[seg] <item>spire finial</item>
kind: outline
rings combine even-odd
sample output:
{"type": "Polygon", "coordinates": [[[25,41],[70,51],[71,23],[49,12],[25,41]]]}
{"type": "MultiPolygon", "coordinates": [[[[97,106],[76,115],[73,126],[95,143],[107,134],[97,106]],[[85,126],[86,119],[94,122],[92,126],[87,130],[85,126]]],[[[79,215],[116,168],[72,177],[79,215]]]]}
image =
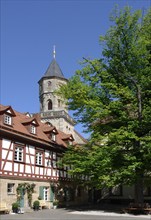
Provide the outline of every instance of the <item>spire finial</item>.
{"type": "Polygon", "coordinates": [[[55,59],[56,54],[55,45],[53,47],[53,58],[55,59]]]}

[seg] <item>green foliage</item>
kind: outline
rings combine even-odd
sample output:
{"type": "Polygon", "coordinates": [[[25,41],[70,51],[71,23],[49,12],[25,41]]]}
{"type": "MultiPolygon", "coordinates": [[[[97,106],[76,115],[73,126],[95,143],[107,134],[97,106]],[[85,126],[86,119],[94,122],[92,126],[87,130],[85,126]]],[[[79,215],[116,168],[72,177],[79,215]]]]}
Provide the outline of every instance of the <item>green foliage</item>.
{"type": "Polygon", "coordinates": [[[14,202],[13,204],[12,202],[12,209],[18,209],[19,207],[19,203],[18,202],[14,202]]]}
{"type": "Polygon", "coordinates": [[[12,202],[12,209],[14,213],[18,213],[19,207],[20,207],[18,202],[14,202],[13,204],[12,202]]]}
{"type": "Polygon", "coordinates": [[[150,164],[151,158],[151,33],[151,10],[150,8],[144,17],[140,10],[132,13],[128,6],[123,10],[115,10],[111,17],[113,24],[105,35],[100,37],[100,42],[102,46],[102,58],[91,60],[84,58],[82,69],[77,71],[75,75],[70,79],[68,85],[64,85],[59,92],[63,96],[68,99],[69,110],[75,110],[75,116],[78,121],[83,123],[88,132],[91,132],[91,138],[89,144],[83,147],[70,147],[63,158],[63,162],[68,165],[72,165],[72,170],[69,172],[79,179],[83,175],[87,179],[86,183],[96,187],[113,186],[120,184],[136,184],[141,181],[143,185],[145,178],[151,178],[151,168],[150,164]]]}
{"type": "Polygon", "coordinates": [[[59,202],[59,201],[55,199],[53,202],[53,206],[58,206],[59,202]]]}
{"type": "Polygon", "coordinates": [[[39,209],[40,202],[37,200],[36,199],[33,203],[33,208],[35,209],[39,209]]]}
{"type": "Polygon", "coordinates": [[[32,200],[32,195],[34,192],[35,184],[34,183],[30,184],[25,182],[24,183],[20,183],[18,186],[16,190],[17,192],[17,198],[19,202],[20,200],[21,195],[26,193],[27,192],[28,203],[31,208],[32,200]]]}

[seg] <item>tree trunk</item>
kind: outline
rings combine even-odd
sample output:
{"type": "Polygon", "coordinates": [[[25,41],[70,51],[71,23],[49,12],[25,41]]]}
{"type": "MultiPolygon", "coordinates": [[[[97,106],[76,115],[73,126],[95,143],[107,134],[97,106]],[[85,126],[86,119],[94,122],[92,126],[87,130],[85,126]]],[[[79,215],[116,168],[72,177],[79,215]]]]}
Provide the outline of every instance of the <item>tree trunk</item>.
{"type": "Polygon", "coordinates": [[[144,179],[143,181],[143,176],[141,176],[136,180],[135,187],[135,196],[134,194],[135,198],[134,196],[135,203],[140,205],[143,206],[144,201],[143,188],[144,183],[143,185],[144,179]]]}

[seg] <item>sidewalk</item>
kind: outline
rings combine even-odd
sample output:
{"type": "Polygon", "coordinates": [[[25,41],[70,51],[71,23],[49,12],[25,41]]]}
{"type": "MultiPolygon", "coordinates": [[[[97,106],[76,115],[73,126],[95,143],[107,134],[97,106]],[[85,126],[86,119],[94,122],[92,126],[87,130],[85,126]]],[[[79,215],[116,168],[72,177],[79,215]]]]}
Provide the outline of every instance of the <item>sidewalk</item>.
{"type": "Polygon", "coordinates": [[[45,209],[38,211],[26,212],[23,214],[10,214],[0,215],[0,219],[3,220],[138,220],[136,219],[145,220],[151,220],[151,215],[136,215],[124,214],[120,213],[120,207],[106,206],[108,207],[105,208],[109,210],[100,210],[100,207],[95,207],[93,208],[87,207],[67,208],[49,209],[45,209]],[[116,209],[116,211],[114,210],[112,209],[116,209]]]}
{"type": "Polygon", "coordinates": [[[135,215],[127,213],[123,213],[125,212],[123,210],[127,207],[126,205],[114,204],[108,204],[104,203],[106,204],[93,205],[95,206],[90,205],[89,207],[77,207],[75,211],[74,209],[75,209],[74,207],[71,213],[76,215],[80,214],[81,215],[85,215],[102,216],[123,217],[127,218],[126,217],[130,219],[135,218],[135,219],[137,218],[142,220],[143,219],[147,219],[151,220],[151,216],[150,214],[148,215],[143,214],[141,215],[135,215]]]}
{"type": "Polygon", "coordinates": [[[117,217],[115,216],[120,217],[125,217],[132,218],[136,218],[136,217],[142,220],[143,219],[149,219],[151,220],[151,215],[135,215],[124,213],[122,214],[114,212],[100,211],[96,211],[89,210],[85,211],[75,211],[71,212],[72,214],[79,215],[79,214],[82,215],[88,215],[97,216],[95,215],[100,216],[108,216],[117,217]]]}

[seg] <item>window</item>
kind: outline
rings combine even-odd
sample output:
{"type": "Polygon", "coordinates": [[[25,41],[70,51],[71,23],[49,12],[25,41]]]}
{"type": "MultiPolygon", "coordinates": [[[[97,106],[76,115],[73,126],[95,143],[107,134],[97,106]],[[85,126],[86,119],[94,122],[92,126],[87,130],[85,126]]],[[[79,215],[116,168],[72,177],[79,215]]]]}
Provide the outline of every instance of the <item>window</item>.
{"type": "Polygon", "coordinates": [[[7,193],[10,194],[14,194],[14,188],[15,184],[13,183],[8,183],[7,186],[7,193]]]}
{"type": "Polygon", "coordinates": [[[62,103],[60,99],[58,99],[58,107],[61,107],[62,105],[62,103]]]}
{"type": "Polygon", "coordinates": [[[53,132],[51,135],[51,140],[56,141],[56,136],[53,132]]]}
{"type": "Polygon", "coordinates": [[[31,126],[31,132],[32,134],[36,134],[36,127],[32,125],[31,126]]]}
{"type": "Polygon", "coordinates": [[[66,144],[67,145],[72,145],[74,143],[72,141],[68,140],[64,141],[66,144]]]}
{"type": "Polygon", "coordinates": [[[47,166],[49,167],[53,166],[52,165],[51,159],[48,159],[47,162],[47,166]]]}
{"type": "Polygon", "coordinates": [[[48,100],[48,110],[52,110],[52,101],[50,100],[48,100]]]}
{"type": "Polygon", "coordinates": [[[12,117],[8,115],[4,115],[4,123],[10,125],[12,124],[12,117]]]}
{"type": "Polygon", "coordinates": [[[50,122],[46,122],[45,124],[50,127],[52,127],[52,124],[50,122]]]}
{"type": "Polygon", "coordinates": [[[53,168],[54,168],[58,167],[55,165],[57,165],[55,160],[53,160],[52,163],[53,168]]]}
{"type": "Polygon", "coordinates": [[[47,84],[49,88],[51,85],[51,81],[48,81],[48,84],[47,84]]]}
{"type": "Polygon", "coordinates": [[[44,200],[48,201],[49,199],[49,194],[48,196],[49,192],[49,187],[44,186],[40,186],[39,189],[39,197],[43,200],[44,200]]]}
{"type": "Polygon", "coordinates": [[[43,163],[43,153],[41,152],[36,152],[36,165],[42,165],[43,163]]]}
{"type": "Polygon", "coordinates": [[[46,163],[48,167],[51,167],[52,165],[51,156],[51,152],[49,152],[49,156],[46,163]]]}
{"type": "Polygon", "coordinates": [[[15,148],[14,160],[17,161],[22,162],[23,160],[23,147],[18,146],[16,147],[15,148]]]}
{"type": "Polygon", "coordinates": [[[56,160],[57,156],[55,152],[52,152],[52,158],[56,160]]]}
{"type": "Polygon", "coordinates": [[[44,200],[48,201],[48,187],[44,187],[43,190],[43,196],[44,200]]]}

